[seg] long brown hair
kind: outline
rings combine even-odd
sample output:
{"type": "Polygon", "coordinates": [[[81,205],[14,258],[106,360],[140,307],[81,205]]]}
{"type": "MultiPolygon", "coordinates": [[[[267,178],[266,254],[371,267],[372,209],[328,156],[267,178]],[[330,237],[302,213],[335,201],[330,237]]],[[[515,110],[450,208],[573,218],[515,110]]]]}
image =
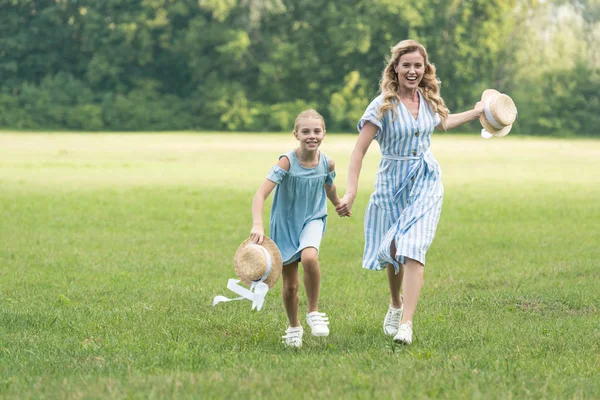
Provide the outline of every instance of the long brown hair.
{"type": "Polygon", "coordinates": [[[402,55],[418,51],[424,59],[425,71],[422,79],[419,85],[419,89],[424,98],[430,105],[435,113],[439,114],[443,128],[445,127],[449,111],[439,93],[440,82],[435,73],[436,70],[434,65],[429,63],[427,52],[424,46],[413,40],[404,40],[399,42],[391,48],[391,54],[383,71],[380,83],[380,89],[383,96],[383,102],[379,109],[379,117],[381,118],[387,111],[392,110],[396,119],[397,113],[394,103],[400,100],[398,93],[399,85],[397,74],[395,69],[402,55]]]}

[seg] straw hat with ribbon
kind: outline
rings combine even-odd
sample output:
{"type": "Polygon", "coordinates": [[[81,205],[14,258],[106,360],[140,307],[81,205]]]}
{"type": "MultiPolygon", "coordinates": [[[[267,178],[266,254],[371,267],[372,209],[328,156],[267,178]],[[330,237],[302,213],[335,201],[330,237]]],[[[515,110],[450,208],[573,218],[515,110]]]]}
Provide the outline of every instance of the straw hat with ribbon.
{"type": "Polygon", "coordinates": [[[239,279],[229,279],[227,287],[241,297],[230,299],[223,296],[216,296],[213,301],[213,306],[221,302],[247,299],[252,301],[252,309],[260,310],[264,303],[264,299],[268,290],[276,284],[281,275],[283,263],[279,249],[271,239],[265,236],[262,245],[254,243],[249,239],[245,240],[238,248],[234,256],[234,269],[239,279]],[[251,287],[250,290],[238,285],[240,281],[251,287]]]}
{"type": "Polygon", "coordinates": [[[481,100],[485,104],[484,111],[480,117],[480,122],[483,127],[480,135],[485,138],[500,137],[506,136],[510,131],[514,122],[517,117],[517,109],[512,99],[507,95],[499,92],[493,89],[488,89],[483,92],[481,100]]]}

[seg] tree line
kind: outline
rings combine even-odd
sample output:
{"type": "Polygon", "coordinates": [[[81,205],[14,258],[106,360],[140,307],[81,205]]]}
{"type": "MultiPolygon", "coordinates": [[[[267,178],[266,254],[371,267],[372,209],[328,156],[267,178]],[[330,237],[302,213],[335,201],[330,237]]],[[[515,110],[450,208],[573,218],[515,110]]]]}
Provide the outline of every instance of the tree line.
{"type": "Polygon", "coordinates": [[[123,130],[290,131],[296,114],[304,108],[316,108],[325,116],[329,131],[353,131],[368,102],[377,95],[380,75],[391,46],[407,37],[423,42],[442,82],[441,93],[451,111],[461,111],[475,104],[484,88],[493,87],[512,96],[520,112],[514,131],[538,135],[600,135],[600,23],[600,6],[596,0],[568,1],[506,0],[349,0],[345,1],[303,0],[0,0],[0,128],[21,129],[123,130]]]}

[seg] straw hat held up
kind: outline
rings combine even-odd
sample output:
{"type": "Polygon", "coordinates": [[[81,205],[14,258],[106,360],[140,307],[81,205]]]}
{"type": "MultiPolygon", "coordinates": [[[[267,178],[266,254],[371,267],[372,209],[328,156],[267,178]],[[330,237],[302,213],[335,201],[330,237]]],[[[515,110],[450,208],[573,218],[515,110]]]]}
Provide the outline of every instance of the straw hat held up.
{"type": "Polygon", "coordinates": [[[480,122],[483,128],[481,134],[483,138],[500,137],[506,136],[510,131],[517,117],[517,109],[515,104],[509,96],[501,93],[493,89],[487,89],[482,93],[481,101],[485,104],[484,111],[480,117],[480,122]]]}

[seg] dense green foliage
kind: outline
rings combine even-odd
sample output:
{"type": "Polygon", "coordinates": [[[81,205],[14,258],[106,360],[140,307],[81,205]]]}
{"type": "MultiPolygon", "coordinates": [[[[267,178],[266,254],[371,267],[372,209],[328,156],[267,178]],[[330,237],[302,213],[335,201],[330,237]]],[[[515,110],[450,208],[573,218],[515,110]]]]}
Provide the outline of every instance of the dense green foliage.
{"type": "Polygon", "coordinates": [[[559,1],[538,3],[534,0],[355,0],[339,2],[324,0],[56,0],[52,1],[0,0],[0,127],[24,129],[119,130],[164,130],[199,129],[222,130],[289,130],[298,111],[313,106],[325,115],[330,130],[352,130],[368,102],[377,94],[381,69],[391,46],[398,41],[410,37],[425,43],[442,83],[442,94],[452,111],[461,111],[474,105],[484,88],[493,87],[513,95],[521,114],[514,131],[535,134],[598,134],[599,44],[598,4],[593,1],[559,1]]]}
{"type": "MultiPolygon", "coordinates": [[[[599,259],[599,175],[580,171],[600,171],[600,140],[508,137],[486,141],[474,136],[440,135],[432,143],[444,172],[445,200],[438,231],[427,258],[424,287],[415,318],[415,341],[410,348],[396,346],[381,330],[389,299],[385,274],[361,269],[364,213],[379,160],[375,143],[367,155],[352,219],[330,216],[320,252],[322,283],[320,309],[330,317],[331,336],[317,339],[307,333],[301,350],[284,349],[280,339],[288,322],[281,301],[281,281],[268,293],[264,309],[253,313],[249,302],[233,302],[210,306],[214,295],[235,295],[226,289],[227,279],[234,277],[232,255],[251,229],[250,199],[281,151],[294,142],[292,135],[134,134],[0,134],[0,354],[0,398],[9,399],[418,399],[596,399],[600,392],[599,259]]],[[[322,146],[336,161],[338,188],[342,191],[355,135],[330,135],[322,146]]],[[[300,311],[306,310],[306,295],[300,286],[300,311]]]]}

